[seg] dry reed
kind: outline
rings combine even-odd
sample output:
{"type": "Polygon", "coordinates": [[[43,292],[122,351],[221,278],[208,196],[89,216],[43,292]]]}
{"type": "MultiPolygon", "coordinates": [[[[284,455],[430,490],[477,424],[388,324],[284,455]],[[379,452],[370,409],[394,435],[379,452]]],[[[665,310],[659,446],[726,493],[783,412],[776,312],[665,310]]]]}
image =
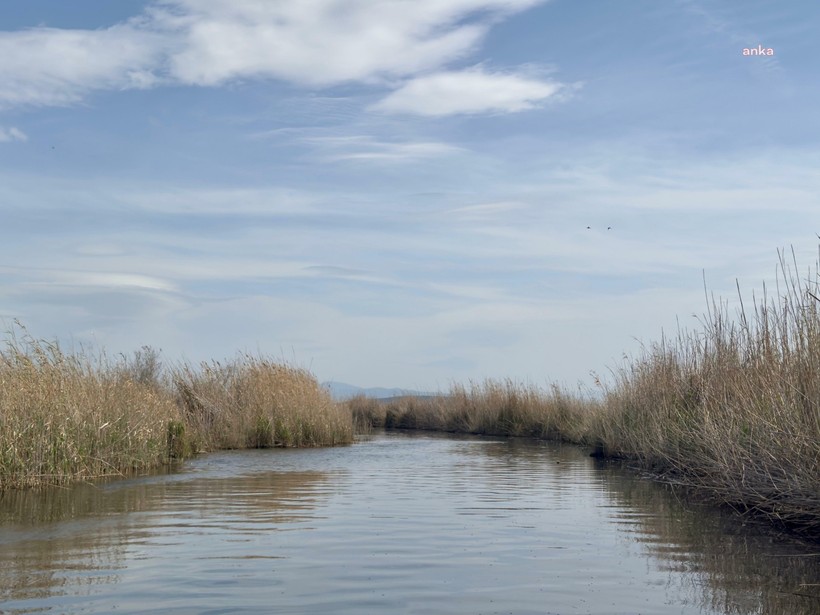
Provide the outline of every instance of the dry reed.
{"type": "Polygon", "coordinates": [[[779,287],[776,297],[755,301],[751,315],[741,307],[736,318],[731,318],[726,304],[713,301],[698,333],[680,333],[674,341],[663,340],[647,349],[645,354],[617,372],[617,383],[608,391],[603,413],[596,417],[593,431],[606,451],[634,458],[675,482],[693,486],[738,509],[761,514],[778,523],[820,538],[820,307],[816,282],[802,282],[781,254],[779,287]]]}
{"type": "Polygon", "coordinates": [[[503,381],[488,380],[482,383],[469,382],[469,386],[454,384],[447,395],[422,397],[406,396],[381,402],[361,396],[351,399],[348,403],[356,424],[377,427],[430,430],[487,435],[520,436],[563,439],[574,442],[585,442],[587,420],[597,402],[588,396],[567,394],[556,385],[545,391],[535,386],[520,384],[508,379],[503,381]]]}
{"type": "Polygon", "coordinates": [[[615,372],[615,383],[602,388],[602,398],[567,394],[555,386],[549,392],[507,381],[453,387],[449,395],[429,398],[403,398],[380,404],[357,398],[348,403],[357,422],[399,428],[431,429],[472,433],[557,438],[593,446],[596,455],[628,458],[669,481],[691,487],[744,513],[756,514],[815,539],[820,539],[820,288],[816,275],[803,282],[781,254],[777,294],[769,299],[766,289],[749,314],[743,306],[733,319],[727,305],[713,300],[698,332],[681,332],[673,341],[665,338],[615,372]]]}
{"type": "Polygon", "coordinates": [[[93,359],[86,354],[66,354],[57,345],[33,340],[19,324],[20,338],[12,332],[4,350],[0,354],[0,489],[65,483],[77,479],[88,479],[155,466],[168,459],[168,424],[179,420],[180,414],[172,399],[152,384],[130,378],[126,362],[112,363],[103,355],[93,359]]]}
{"type": "Polygon", "coordinates": [[[349,408],[333,402],[328,392],[321,387],[313,376],[305,370],[275,363],[264,358],[244,355],[235,361],[223,364],[219,362],[203,363],[196,370],[187,365],[175,370],[174,379],[185,420],[198,447],[206,449],[215,449],[284,446],[323,446],[350,443],[353,438],[353,424],[349,408]]]}
{"type": "Polygon", "coordinates": [[[0,355],[0,489],[62,484],[149,469],[198,452],[223,448],[336,445],[353,441],[352,419],[348,408],[333,403],[309,372],[247,355],[233,362],[202,364],[198,370],[188,365],[164,371],[157,352],[147,347],[113,362],[102,353],[96,356],[85,350],[65,354],[57,344],[32,339],[21,324],[16,322],[0,355]]]}

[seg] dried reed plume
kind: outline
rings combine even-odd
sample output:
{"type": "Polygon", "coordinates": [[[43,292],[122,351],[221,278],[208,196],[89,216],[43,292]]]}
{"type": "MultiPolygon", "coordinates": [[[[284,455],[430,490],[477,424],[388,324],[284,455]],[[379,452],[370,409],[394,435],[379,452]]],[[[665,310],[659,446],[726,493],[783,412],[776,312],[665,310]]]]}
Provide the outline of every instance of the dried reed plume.
{"type": "Polygon", "coordinates": [[[17,322],[18,337],[13,330],[0,357],[0,489],[65,483],[73,480],[93,478],[156,466],[168,459],[168,425],[180,419],[180,412],[173,399],[151,383],[141,382],[131,377],[124,361],[112,363],[104,355],[94,358],[84,354],[66,354],[57,345],[33,340],[17,322]]]}
{"type": "Polygon", "coordinates": [[[0,489],[60,484],[149,469],[198,452],[223,448],[336,445],[353,441],[352,419],[348,409],[334,403],[309,372],[246,355],[233,362],[202,364],[197,370],[188,365],[164,371],[157,352],[148,347],[113,362],[102,353],[95,357],[85,350],[67,355],[57,344],[34,340],[18,322],[0,355],[0,489]]]}
{"type": "Polygon", "coordinates": [[[353,424],[349,409],[333,402],[328,392],[305,370],[275,363],[264,358],[245,355],[234,361],[224,364],[219,362],[203,363],[196,370],[187,365],[175,371],[174,380],[185,419],[199,448],[214,449],[283,446],[323,446],[350,443],[353,438],[353,424]]]}

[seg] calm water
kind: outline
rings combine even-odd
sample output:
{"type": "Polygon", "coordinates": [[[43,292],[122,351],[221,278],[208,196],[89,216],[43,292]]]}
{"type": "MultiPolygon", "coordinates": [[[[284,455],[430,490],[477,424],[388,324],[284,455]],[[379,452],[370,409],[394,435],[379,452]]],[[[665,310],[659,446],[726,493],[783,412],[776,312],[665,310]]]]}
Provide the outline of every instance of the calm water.
{"type": "Polygon", "coordinates": [[[554,444],[390,433],[371,437],[349,447],[332,449],[247,451],[211,454],[184,464],[180,472],[40,493],[6,493],[0,500],[0,613],[328,613],[371,614],[584,613],[607,614],[755,613],[820,614],[820,550],[766,537],[704,508],[685,507],[662,487],[587,457],[582,449],[554,444]]]}

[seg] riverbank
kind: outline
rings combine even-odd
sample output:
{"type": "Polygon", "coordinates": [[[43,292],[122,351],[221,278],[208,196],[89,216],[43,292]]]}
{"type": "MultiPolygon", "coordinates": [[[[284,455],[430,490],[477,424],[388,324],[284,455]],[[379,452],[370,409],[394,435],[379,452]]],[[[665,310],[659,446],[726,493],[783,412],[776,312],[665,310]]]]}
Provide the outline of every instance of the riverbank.
{"type": "Polygon", "coordinates": [[[32,339],[20,325],[9,336],[0,357],[0,489],[56,485],[149,469],[198,453],[217,449],[284,446],[327,446],[353,442],[353,430],[349,410],[337,405],[309,372],[248,354],[226,363],[214,362],[194,366],[186,364],[164,370],[157,353],[146,347],[129,358],[109,359],[104,353],[82,350],[68,354],[53,343],[32,339]]]}
{"type": "Polygon", "coordinates": [[[589,446],[597,456],[626,459],[671,483],[692,488],[718,502],[820,541],[820,290],[817,283],[804,284],[781,259],[782,293],[756,302],[750,310],[731,315],[726,304],[714,302],[702,320],[701,329],[653,344],[614,372],[615,378],[594,393],[568,392],[557,385],[546,389],[509,380],[454,385],[448,395],[421,398],[407,397],[386,403],[360,398],[338,405],[307,371],[245,354],[233,361],[162,367],[157,354],[148,347],[113,362],[102,353],[64,353],[57,345],[31,339],[21,326],[0,354],[0,489],[65,483],[145,469],[207,450],[280,446],[326,446],[352,442],[354,432],[381,427],[556,439],[589,446]]]}
{"type": "Polygon", "coordinates": [[[376,426],[558,439],[589,446],[597,456],[625,459],[673,484],[694,488],[697,492],[748,515],[756,516],[820,542],[820,294],[816,284],[804,285],[781,258],[782,294],[770,299],[766,295],[747,312],[743,309],[733,318],[725,303],[713,302],[699,329],[651,345],[615,372],[614,384],[602,385],[596,395],[571,394],[556,386],[546,390],[508,380],[454,385],[447,395],[430,398],[401,398],[385,403],[357,397],[348,403],[358,427],[376,426]]]}
{"type": "Polygon", "coordinates": [[[544,391],[511,382],[486,381],[465,386],[455,385],[448,395],[421,398],[403,397],[384,403],[374,399],[354,398],[348,402],[359,432],[374,428],[427,430],[472,434],[526,437],[564,441],[589,447],[593,456],[622,459],[669,483],[693,489],[695,493],[749,515],[766,517],[773,524],[820,542],[820,454],[817,429],[810,422],[817,419],[799,405],[791,411],[766,411],[758,405],[746,406],[715,402],[691,403],[691,392],[677,387],[680,382],[653,382],[669,386],[659,400],[644,388],[645,382],[626,381],[600,400],[577,398],[558,390],[544,391]]]}

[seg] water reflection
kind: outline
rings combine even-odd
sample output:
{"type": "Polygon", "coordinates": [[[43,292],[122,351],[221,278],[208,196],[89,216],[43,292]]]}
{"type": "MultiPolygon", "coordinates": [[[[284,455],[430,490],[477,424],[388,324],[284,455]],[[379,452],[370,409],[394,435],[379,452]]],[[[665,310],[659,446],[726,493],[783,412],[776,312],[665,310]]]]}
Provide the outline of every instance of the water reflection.
{"type": "Polygon", "coordinates": [[[743,523],[736,515],[713,506],[694,502],[692,494],[680,493],[666,485],[638,477],[635,472],[617,463],[578,457],[583,451],[575,446],[510,439],[505,445],[465,449],[491,458],[487,487],[493,494],[503,494],[506,472],[521,469],[530,476],[547,473],[552,477],[556,503],[561,504],[565,494],[581,481],[595,480],[607,498],[597,506],[607,509],[610,520],[624,535],[625,541],[643,546],[648,554],[658,561],[660,569],[669,572],[669,581],[687,602],[703,610],[729,614],[780,613],[814,615],[820,612],[820,548],[811,546],[787,534],[774,534],[770,527],[750,520],[743,523]]]}
{"type": "Polygon", "coordinates": [[[670,577],[687,579],[690,599],[704,608],[727,614],[780,613],[813,615],[820,612],[820,548],[810,546],[788,535],[775,535],[770,527],[749,521],[745,524],[735,515],[708,505],[693,503],[690,494],[677,494],[672,488],[647,480],[636,480],[634,474],[614,464],[596,462],[613,508],[613,521],[621,527],[628,539],[644,545],[648,553],[659,561],[661,568],[670,571],[670,577]]]}
{"type": "Polygon", "coordinates": [[[254,551],[252,537],[273,529],[308,528],[330,475],[316,471],[288,472],[265,472],[232,476],[190,475],[164,475],[39,491],[9,491],[0,495],[0,604],[13,612],[63,611],[79,598],[93,596],[93,586],[118,584],[125,568],[138,569],[140,561],[153,560],[157,550],[179,549],[179,557],[190,560],[277,559],[276,553],[254,551]],[[222,545],[232,544],[227,556],[222,545]],[[236,548],[242,541],[251,547],[236,548]]]}
{"type": "Polygon", "coordinates": [[[683,503],[664,486],[637,478],[621,467],[592,460],[582,448],[552,443],[403,434],[378,434],[350,448],[220,453],[195,460],[172,473],[42,492],[7,492],[0,497],[0,613],[46,612],[295,613],[555,613],[736,614],[820,612],[818,558],[811,548],[747,527],[719,511],[683,503]]]}
{"type": "Polygon", "coordinates": [[[677,591],[691,604],[703,610],[729,614],[780,613],[814,615],[820,612],[820,548],[808,545],[787,534],[775,534],[767,525],[741,520],[738,516],[712,506],[696,503],[693,495],[638,476],[635,472],[616,463],[591,459],[579,459],[580,449],[574,446],[512,439],[505,446],[473,447],[471,451],[493,458],[491,476],[502,477],[490,483],[495,493],[503,493],[504,477],[508,470],[519,469],[529,474],[550,472],[557,505],[564,502],[563,495],[580,482],[595,480],[607,499],[598,505],[608,510],[610,520],[624,535],[625,541],[643,546],[646,552],[658,562],[659,569],[669,572],[669,584],[677,584],[677,591]]]}

